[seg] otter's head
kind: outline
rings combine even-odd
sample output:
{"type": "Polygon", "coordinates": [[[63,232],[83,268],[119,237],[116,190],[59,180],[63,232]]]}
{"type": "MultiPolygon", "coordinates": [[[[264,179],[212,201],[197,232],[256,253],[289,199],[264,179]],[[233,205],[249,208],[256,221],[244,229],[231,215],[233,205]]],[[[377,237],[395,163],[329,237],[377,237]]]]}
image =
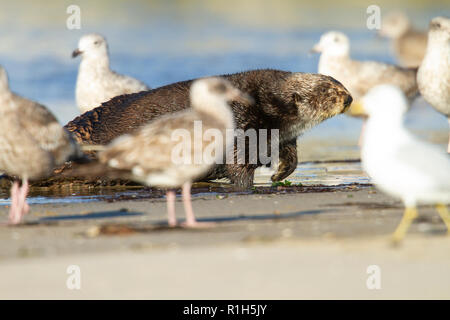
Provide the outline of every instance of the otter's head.
{"type": "Polygon", "coordinates": [[[391,12],[383,18],[381,28],[378,33],[381,36],[389,38],[394,39],[398,38],[408,31],[410,27],[410,23],[408,17],[404,13],[400,12],[391,12]]]}
{"type": "Polygon", "coordinates": [[[436,17],[431,20],[429,27],[429,31],[428,36],[431,43],[435,43],[450,45],[450,19],[445,17],[436,17]]]}
{"type": "Polygon", "coordinates": [[[319,74],[297,73],[293,73],[286,81],[284,91],[289,96],[285,98],[292,100],[291,103],[295,106],[298,112],[298,116],[315,124],[339,114],[344,113],[351,104],[353,100],[349,92],[340,82],[329,76],[319,74]]]}

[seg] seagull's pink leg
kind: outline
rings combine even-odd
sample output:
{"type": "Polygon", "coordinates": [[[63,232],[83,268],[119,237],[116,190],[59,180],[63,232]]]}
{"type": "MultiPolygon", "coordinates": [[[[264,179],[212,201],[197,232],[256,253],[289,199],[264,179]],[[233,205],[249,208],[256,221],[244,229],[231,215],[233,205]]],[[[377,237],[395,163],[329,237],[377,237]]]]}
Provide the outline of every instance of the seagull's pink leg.
{"type": "Polygon", "coordinates": [[[186,217],[186,226],[192,226],[196,224],[197,222],[193,211],[191,199],[191,184],[188,182],[182,185],[182,194],[186,217]]]}
{"type": "Polygon", "coordinates": [[[18,224],[20,221],[20,214],[19,201],[18,203],[19,197],[19,184],[16,180],[12,185],[11,190],[11,204],[9,212],[9,224],[18,224]]]}
{"type": "Polygon", "coordinates": [[[28,180],[23,178],[22,187],[19,188],[17,184],[17,188],[15,191],[15,196],[16,198],[15,203],[15,207],[12,218],[10,213],[10,223],[13,224],[17,224],[21,222],[25,214],[27,214],[29,210],[29,206],[26,202],[26,198],[29,190],[28,180]]]}
{"type": "Polygon", "coordinates": [[[29,184],[27,179],[23,179],[22,184],[22,186],[20,192],[20,197],[21,205],[22,217],[29,212],[29,206],[26,200],[29,190],[29,184]]]}
{"type": "Polygon", "coordinates": [[[168,223],[170,227],[174,227],[177,224],[175,212],[175,202],[176,194],[174,190],[169,190],[166,192],[166,196],[168,215],[168,223]]]}
{"type": "Polygon", "coordinates": [[[197,222],[193,211],[191,199],[191,184],[192,183],[188,182],[182,185],[182,194],[186,217],[186,221],[183,225],[183,226],[190,227],[207,227],[212,226],[215,224],[213,223],[203,223],[197,222]]]}

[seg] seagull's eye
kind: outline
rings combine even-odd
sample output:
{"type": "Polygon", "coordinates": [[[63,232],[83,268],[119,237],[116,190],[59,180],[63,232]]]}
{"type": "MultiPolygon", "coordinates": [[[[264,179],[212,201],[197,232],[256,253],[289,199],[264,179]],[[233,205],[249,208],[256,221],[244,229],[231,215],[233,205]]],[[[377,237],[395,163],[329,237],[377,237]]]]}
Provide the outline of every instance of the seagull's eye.
{"type": "Polygon", "coordinates": [[[94,44],[94,45],[98,45],[100,42],[99,41],[95,41],[94,44]]]}
{"type": "Polygon", "coordinates": [[[224,94],[227,90],[227,88],[225,84],[221,83],[220,83],[216,85],[211,89],[213,89],[212,91],[219,94],[224,94]]]}
{"type": "Polygon", "coordinates": [[[336,36],[334,39],[334,42],[338,42],[339,40],[336,36]]]}

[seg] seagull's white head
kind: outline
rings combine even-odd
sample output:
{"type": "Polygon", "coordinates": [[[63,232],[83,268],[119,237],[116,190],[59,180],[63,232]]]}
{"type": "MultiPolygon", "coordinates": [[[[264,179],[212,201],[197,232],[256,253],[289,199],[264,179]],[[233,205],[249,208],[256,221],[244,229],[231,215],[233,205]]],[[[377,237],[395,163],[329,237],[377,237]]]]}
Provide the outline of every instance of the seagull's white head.
{"type": "Polygon", "coordinates": [[[391,12],[384,17],[382,21],[381,28],[379,31],[379,35],[389,38],[394,39],[398,38],[408,31],[410,27],[410,23],[408,17],[404,13],[400,12],[391,12]]]}
{"type": "Polygon", "coordinates": [[[431,20],[429,27],[429,32],[428,36],[431,43],[437,43],[447,45],[448,48],[450,45],[450,19],[445,17],[436,17],[431,20]]]}
{"type": "Polygon", "coordinates": [[[350,42],[348,38],[344,33],[336,31],[331,31],[322,35],[319,42],[313,47],[312,52],[320,52],[328,56],[345,56],[349,55],[350,47],[350,42]]]}
{"type": "Polygon", "coordinates": [[[4,92],[5,91],[9,91],[8,76],[6,71],[0,64],[0,94],[4,92]]]}
{"type": "Polygon", "coordinates": [[[190,99],[194,108],[212,109],[216,104],[223,104],[235,100],[251,103],[252,99],[247,95],[243,93],[232,85],[229,81],[221,78],[205,78],[196,81],[192,84],[190,92],[190,99]]]}
{"type": "Polygon", "coordinates": [[[108,58],[108,46],[105,38],[98,34],[94,33],[92,34],[88,34],[81,37],[78,44],[78,48],[71,54],[73,58],[79,55],[81,55],[84,60],[84,58],[91,59],[102,59],[108,58]]]}
{"type": "Polygon", "coordinates": [[[408,101],[402,90],[394,85],[385,84],[376,86],[369,90],[367,94],[363,98],[358,101],[355,101],[351,106],[353,114],[360,115],[367,115],[371,118],[383,119],[385,123],[391,120],[397,122],[403,118],[404,114],[408,111],[409,107],[408,101]]]}

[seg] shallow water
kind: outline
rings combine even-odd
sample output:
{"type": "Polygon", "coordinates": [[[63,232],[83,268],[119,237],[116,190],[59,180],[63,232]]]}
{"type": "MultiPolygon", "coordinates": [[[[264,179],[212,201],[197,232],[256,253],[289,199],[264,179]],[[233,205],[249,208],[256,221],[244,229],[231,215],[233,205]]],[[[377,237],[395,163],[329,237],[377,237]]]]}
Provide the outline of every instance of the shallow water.
{"type": "MultiPolygon", "coordinates": [[[[369,179],[366,174],[362,171],[360,162],[352,161],[346,162],[300,163],[295,171],[288,179],[292,186],[306,186],[341,187],[347,185],[362,184],[366,184],[370,183],[369,179]]],[[[128,200],[160,197],[164,196],[164,192],[157,192],[144,188],[138,188],[134,187],[131,189],[113,189],[115,188],[90,189],[84,188],[79,190],[70,192],[63,190],[56,191],[52,190],[32,190],[28,199],[29,204],[80,203],[98,201],[109,201],[128,200]]],[[[201,197],[207,195],[218,195],[222,192],[228,193],[231,186],[225,181],[218,181],[211,183],[199,183],[194,185],[194,197],[201,197]]],[[[255,175],[255,187],[270,187],[272,184],[270,177],[273,173],[269,168],[259,168],[255,175]]],[[[0,206],[9,206],[11,203],[8,193],[0,192],[0,206]]]]}
{"type": "MultiPolygon", "coordinates": [[[[152,87],[203,76],[237,72],[257,68],[275,68],[293,71],[316,72],[319,57],[308,53],[322,33],[330,29],[337,29],[346,32],[352,40],[352,57],[359,59],[373,59],[386,62],[396,63],[387,41],[376,38],[374,32],[366,28],[366,9],[373,1],[343,1],[338,4],[330,1],[259,1],[255,0],[222,2],[218,1],[76,1],[81,9],[81,30],[67,30],[66,25],[68,1],[0,1],[0,62],[9,72],[11,88],[18,93],[46,104],[64,124],[79,114],[73,97],[79,60],[70,58],[71,51],[76,48],[79,37],[88,32],[99,32],[105,35],[109,42],[112,69],[139,78],[152,87]]],[[[358,157],[357,142],[362,121],[344,116],[339,116],[329,120],[306,133],[301,139],[301,143],[315,141],[326,146],[312,156],[301,157],[301,161],[324,159],[353,159],[358,157]]],[[[301,164],[289,179],[292,183],[315,184],[366,183],[368,178],[361,170],[359,163],[301,164]]],[[[418,98],[406,120],[407,126],[423,138],[443,145],[447,137],[447,120],[418,98]]],[[[406,8],[418,28],[426,28],[430,18],[437,15],[450,15],[449,1],[378,1],[383,14],[393,9],[406,8]]],[[[76,194],[68,197],[54,197],[47,195],[30,198],[30,203],[93,201],[110,196],[102,194],[97,196],[76,194]]],[[[268,185],[270,174],[263,171],[256,179],[257,185],[268,185]]],[[[7,200],[0,200],[0,205],[8,204],[7,200]]]]}
{"type": "MultiPolygon", "coordinates": [[[[291,185],[302,185],[306,186],[311,185],[316,185],[333,186],[351,184],[365,184],[370,183],[368,176],[362,171],[360,162],[339,162],[333,163],[326,162],[322,163],[301,163],[287,180],[293,184],[291,185]]],[[[255,186],[266,186],[271,185],[270,176],[273,174],[271,170],[264,168],[260,168],[257,175],[255,177],[255,186]]]]}

